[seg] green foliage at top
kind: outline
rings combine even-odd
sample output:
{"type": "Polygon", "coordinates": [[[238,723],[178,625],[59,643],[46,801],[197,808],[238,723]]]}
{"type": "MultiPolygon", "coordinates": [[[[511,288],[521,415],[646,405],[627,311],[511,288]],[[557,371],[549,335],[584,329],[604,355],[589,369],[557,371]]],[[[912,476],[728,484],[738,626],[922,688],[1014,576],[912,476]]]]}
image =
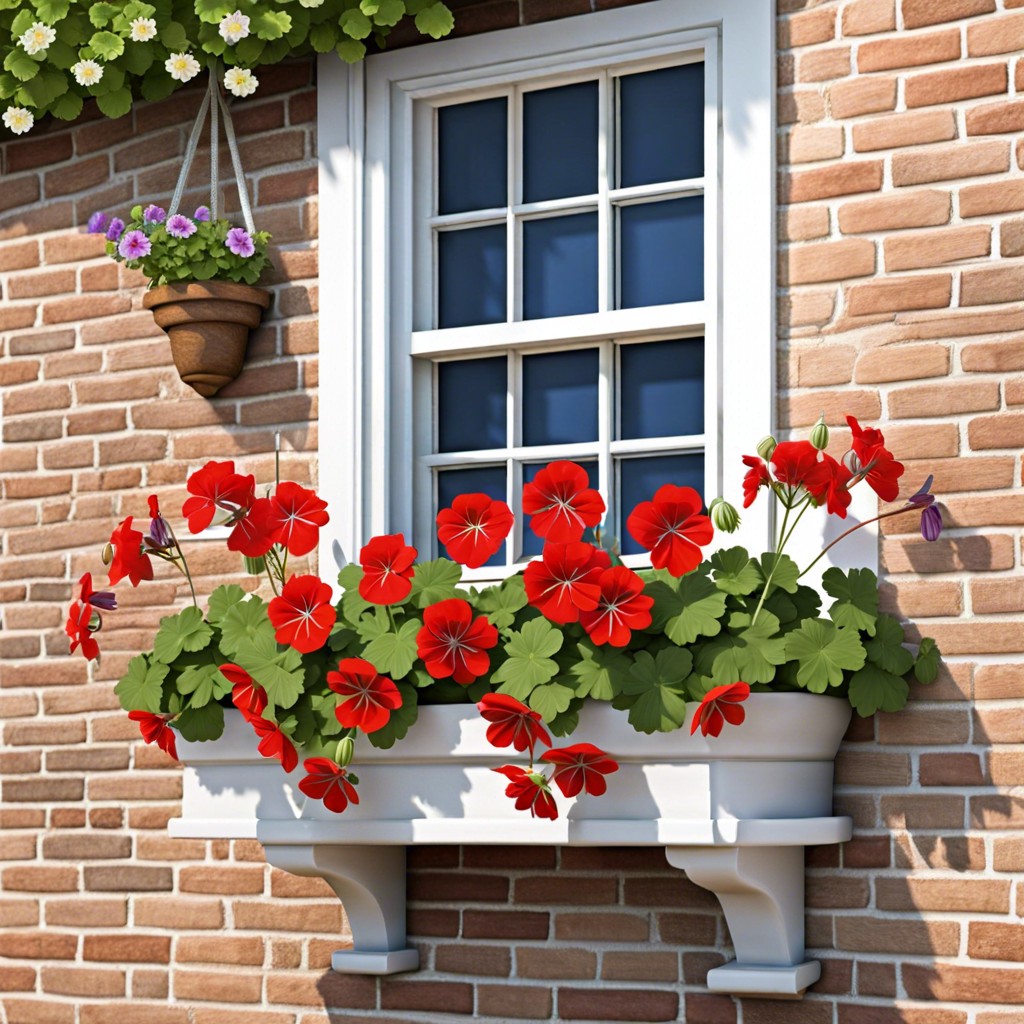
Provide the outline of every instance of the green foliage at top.
{"type": "Polygon", "coordinates": [[[453,26],[453,15],[442,0],[150,0],[0,0],[0,106],[24,106],[38,118],[47,113],[67,121],[78,116],[85,98],[95,97],[102,112],[111,118],[125,115],[136,99],[162,99],[181,86],[167,71],[164,64],[172,53],[191,53],[203,66],[215,57],[224,64],[256,69],[294,57],[334,51],[346,62],[362,60],[369,46],[384,48],[390,31],[405,19],[421,34],[436,39],[449,34],[453,26]],[[57,36],[45,49],[30,55],[18,40],[36,21],[51,27],[57,36]],[[221,19],[237,10],[250,19],[249,35],[230,45],[219,32],[221,19]],[[80,60],[95,60],[103,67],[102,79],[92,86],[79,85],[69,69],[80,60]],[[133,21],[152,18],[156,32],[152,38],[133,38],[133,21]]]}

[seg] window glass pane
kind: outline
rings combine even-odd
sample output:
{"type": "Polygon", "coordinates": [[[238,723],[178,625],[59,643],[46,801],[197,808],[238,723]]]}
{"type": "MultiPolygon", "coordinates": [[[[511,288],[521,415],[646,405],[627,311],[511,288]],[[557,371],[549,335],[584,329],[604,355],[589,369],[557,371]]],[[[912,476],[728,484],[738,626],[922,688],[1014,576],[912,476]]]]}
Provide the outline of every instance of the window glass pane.
{"type": "Polygon", "coordinates": [[[597,312],[598,215],[590,213],[529,220],[523,223],[523,315],[525,320],[597,312]]]}
{"type": "MultiPolygon", "coordinates": [[[[442,470],[437,471],[437,510],[449,507],[457,495],[471,493],[486,493],[493,499],[506,501],[506,464],[462,469],[442,470]]],[[[490,565],[504,564],[506,559],[506,546],[504,542],[501,547],[485,564],[490,565]]],[[[439,553],[444,554],[444,546],[438,542],[439,553]]]]}
{"type": "Polygon", "coordinates": [[[692,338],[639,344],[622,345],[619,349],[619,397],[620,437],[625,439],[700,434],[704,433],[704,338],[692,338]]]}
{"type": "Polygon", "coordinates": [[[502,225],[439,232],[438,237],[438,327],[443,328],[502,322],[506,320],[506,226],[502,225]]]}
{"type": "Polygon", "coordinates": [[[619,242],[620,309],[704,299],[703,196],[692,196],[658,202],[619,207],[619,242]]]}
{"type": "Polygon", "coordinates": [[[620,188],[704,176],[703,128],[704,106],[704,63],[692,63],[681,66],[622,76],[619,80],[620,188]]]}
{"type": "Polygon", "coordinates": [[[621,549],[624,554],[642,553],[646,551],[632,537],[626,528],[626,520],[633,509],[639,502],[652,500],[658,488],[666,484],[692,487],[703,496],[704,486],[704,453],[683,454],[635,458],[625,458],[618,460],[621,527],[620,537],[621,549]]]}
{"type": "Polygon", "coordinates": [[[505,356],[438,363],[438,451],[443,452],[478,450],[506,446],[506,428],[507,360],[505,356]]]}
{"type": "Polygon", "coordinates": [[[523,444],[529,446],[596,441],[598,437],[598,389],[599,355],[596,348],[524,356],[522,360],[522,426],[523,444]]]}
{"type": "Polygon", "coordinates": [[[523,95],[523,201],[528,202],[594,194],[597,190],[598,110],[598,82],[592,81],[554,88],[527,92],[523,95]]]}
{"type": "Polygon", "coordinates": [[[502,97],[438,108],[438,213],[445,214],[507,206],[507,99],[502,97]]]}
{"type": "MultiPolygon", "coordinates": [[[[543,548],[544,540],[536,535],[529,525],[529,516],[521,515],[522,520],[523,548],[523,555],[527,557],[540,554],[543,548]]],[[[588,473],[590,487],[596,489],[600,488],[599,467],[597,460],[573,459],[579,465],[588,473]]],[[[543,462],[523,464],[523,480],[524,484],[534,479],[539,471],[545,467],[552,459],[543,462]]]]}

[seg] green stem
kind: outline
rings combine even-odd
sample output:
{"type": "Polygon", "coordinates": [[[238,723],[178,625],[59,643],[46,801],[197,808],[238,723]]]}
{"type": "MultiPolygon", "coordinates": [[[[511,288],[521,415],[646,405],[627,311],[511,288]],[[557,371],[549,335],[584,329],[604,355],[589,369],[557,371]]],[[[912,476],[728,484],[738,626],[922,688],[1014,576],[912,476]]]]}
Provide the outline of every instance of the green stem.
{"type": "Polygon", "coordinates": [[[911,511],[920,511],[919,506],[908,505],[879,515],[866,521],[859,523],[845,531],[828,544],[810,564],[799,574],[798,579],[810,571],[817,562],[834,546],[851,534],[862,528],[885,519],[911,511]]]}
{"type": "Polygon", "coordinates": [[[751,620],[751,628],[755,625],[760,612],[769,593],[771,585],[785,546],[795,530],[800,520],[813,500],[809,495],[804,501],[792,525],[787,532],[786,527],[791,507],[787,506],[786,512],[780,532],[780,538],[771,570],[765,582],[764,588],[751,620]]]}
{"type": "MultiPolygon", "coordinates": [[[[173,545],[178,554],[180,561],[179,567],[185,576],[189,586],[194,606],[199,607],[196,593],[185,555],[178,542],[172,526],[168,521],[167,525],[173,545]]],[[[176,559],[169,559],[177,564],[176,559]]]]}

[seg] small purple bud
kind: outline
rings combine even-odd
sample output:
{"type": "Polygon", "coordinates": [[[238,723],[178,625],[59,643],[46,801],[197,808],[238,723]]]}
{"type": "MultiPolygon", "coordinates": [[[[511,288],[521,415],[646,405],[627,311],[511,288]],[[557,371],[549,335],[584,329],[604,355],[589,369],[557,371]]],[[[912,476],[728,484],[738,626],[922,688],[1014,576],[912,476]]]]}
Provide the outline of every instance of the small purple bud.
{"type": "Polygon", "coordinates": [[[927,507],[932,505],[935,501],[935,496],[929,493],[933,482],[933,475],[930,475],[918,491],[907,499],[908,503],[915,506],[922,507],[927,507]]]}
{"type": "Polygon", "coordinates": [[[116,610],[117,606],[115,594],[112,592],[94,592],[88,596],[88,604],[93,607],[102,609],[108,611],[116,610]]]}
{"type": "Polygon", "coordinates": [[[935,504],[926,506],[922,511],[921,524],[921,533],[924,539],[931,542],[937,540],[941,534],[943,525],[941,511],[935,504]]]}
{"type": "Polygon", "coordinates": [[[211,218],[210,209],[204,205],[199,207],[195,210],[194,219],[201,222],[208,222],[211,218]]]}
{"type": "Polygon", "coordinates": [[[161,550],[171,547],[172,543],[172,539],[169,527],[166,521],[162,516],[159,515],[151,520],[149,532],[146,538],[152,547],[161,550]]]}
{"type": "Polygon", "coordinates": [[[105,234],[110,223],[110,219],[106,213],[102,211],[97,211],[92,214],[89,219],[87,225],[87,232],[91,234],[105,234]]]}
{"type": "Polygon", "coordinates": [[[125,228],[125,222],[119,218],[115,217],[111,220],[105,236],[107,240],[117,242],[120,238],[125,228]]]}

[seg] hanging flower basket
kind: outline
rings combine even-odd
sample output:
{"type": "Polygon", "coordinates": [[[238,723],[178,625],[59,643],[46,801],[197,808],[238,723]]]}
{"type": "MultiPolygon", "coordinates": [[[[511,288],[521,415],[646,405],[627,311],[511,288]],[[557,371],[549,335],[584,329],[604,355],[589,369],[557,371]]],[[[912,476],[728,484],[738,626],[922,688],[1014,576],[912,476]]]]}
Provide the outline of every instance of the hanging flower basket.
{"type": "Polygon", "coordinates": [[[143,298],[144,307],[152,311],[157,325],[166,332],[170,340],[172,357],[181,379],[204,397],[210,397],[239,375],[242,369],[250,330],[258,326],[263,312],[270,305],[270,294],[264,289],[234,282],[207,281],[168,284],[151,289],[143,298]]]}

